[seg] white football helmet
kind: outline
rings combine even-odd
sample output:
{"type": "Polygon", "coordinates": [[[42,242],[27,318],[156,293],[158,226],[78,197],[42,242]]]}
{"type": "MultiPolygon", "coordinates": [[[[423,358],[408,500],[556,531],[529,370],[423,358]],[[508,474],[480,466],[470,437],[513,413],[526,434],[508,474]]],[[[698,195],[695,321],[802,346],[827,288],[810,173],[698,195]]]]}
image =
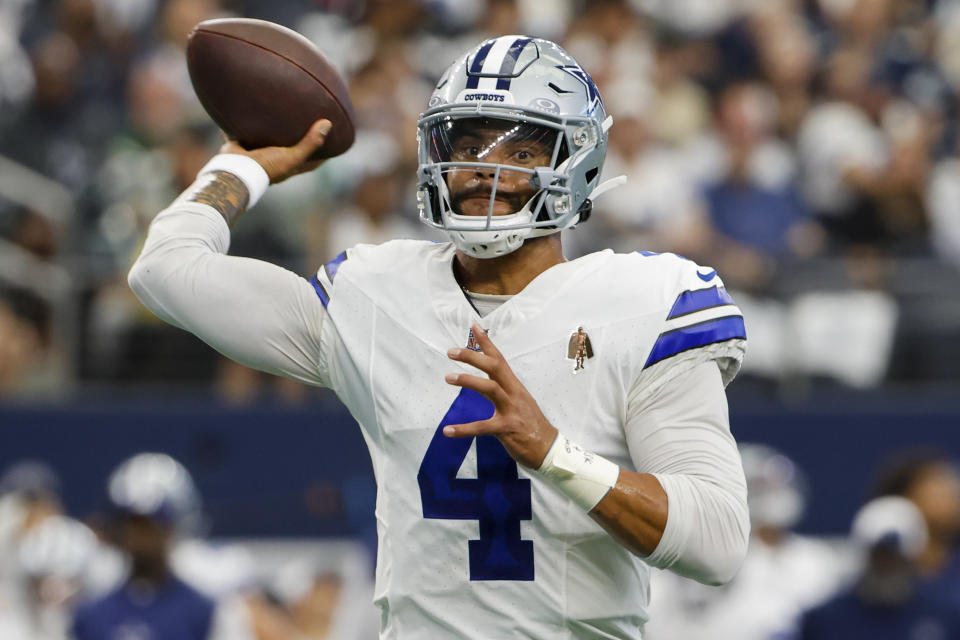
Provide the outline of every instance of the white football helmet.
{"type": "Polygon", "coordinates": [[[97,543],[95,534],[83,524],[65,516],[55,515],[46,518],[26,533],[20,543],[18,551],[19,565],[26,575],[39,578],[51,576],[72,580],[82,577],[94,555],[97,543]]]}
{"type": "Polygon", "coordinates": [[[475,258],[493,258],[519,249],[526,238],[553,234],[584,221],[591,214],[591,198],[623,181],[619,178],[599,184],[612,118],[607,117],[596,85],[586,71],[559,46],[547,40],[514,35],[489,39],[460,58],[443,73],[418,124],[419,161],[417,198],[421,221],[447,232],[457,247],[475,258]],[[468,196],[488,199],[487,215],[464,215],[459,207],[464,194],[451,193],[448,177],[467,170],[479,178],[468,196]],[[509,160],[522,157],[516,151],[533,145],[548,162],[542,165],[509,160]],[[533,195],[522,202],[502,188],[507,181],[531,186],[533,195]],[[494,215],[496,202],[510,204],[511,213],[494,215]],[[470,137],[477,132],[487,132],[482,138],[470,137]],[[461,142],[468,136],[475,142],[461,142]]]}
{"type": "Polygon", "coordinates": [[[202,524],[201,500],[192,478],[185,467],[168,455],[159,453],[141,453],[123,462],[111,475],[108,482],[108,496],[111,504],[119,512],[146,516],[171,524],[181,535],[197,535],[202,524]]]}
{"type": "Polygon", "coordinates": [[[785,530],[793,528],[800,520],[805,510],[808,484],[804,473],[789,457],[769,446],[756,443],[741,443],[739,447],[748,491],[748,505],[752,524],[756,527],[762,526],[785,530]]]}

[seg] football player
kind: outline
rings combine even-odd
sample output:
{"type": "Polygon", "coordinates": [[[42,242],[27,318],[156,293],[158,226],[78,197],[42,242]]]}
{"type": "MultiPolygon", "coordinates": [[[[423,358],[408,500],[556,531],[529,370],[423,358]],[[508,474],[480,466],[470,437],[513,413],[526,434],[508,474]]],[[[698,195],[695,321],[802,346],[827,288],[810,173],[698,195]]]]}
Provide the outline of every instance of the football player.
{"type": "Polygon", "coordinates": [[[675,255],[602,251],[567,262],[559,233],[587,220],[593,199],[611,185],[600,183],[610,124],[597,88],[586,71],[554,42],[520,36],[505,36],[485,41],[455,61],[442,76],[419,122],[418,203],[423,221],[450,234],[448,244],[404,240],[350,248],[323,266],[310,281],[268,263],[227,256],[231,227],[271,184],[317,166],[306,159],[322,143],[332,124],[322,119],[294,147],[245,150],[230,142],[201,172],[196,183],[156,218],[128,280],[137,296],[158,315],[243,364],[334,390],[358,421],[368,444],[378,482],[379,553],[375,597],[381,612],[381,638],[639,638],[647,616],[649,566],[661,567],[712,585],[730,580],[744,557],[749,529],[743,470],[729,427],[724,387],[738,371],[745,344],[744,320],[716,273],[675,255]]]}
{"type": "Polygon", "coordinates": [[[111,474],[108,484],[108,496],[112,511],[110,537],[124,555],[121,559],[102,551],[95,560],[97,595],[77,609],[73,624],[74,640],[96,640],[114,638],[181,638],[185,640],[254,640],[258,638],[253,602],[245,598],[241,587],[249,570],[246,555],[230,548],[216,549],[196,537],[201,527],[202,513],[199,494],[187,469],[168,455],[157,453],[141,453],[126,460],[111,474]]]}

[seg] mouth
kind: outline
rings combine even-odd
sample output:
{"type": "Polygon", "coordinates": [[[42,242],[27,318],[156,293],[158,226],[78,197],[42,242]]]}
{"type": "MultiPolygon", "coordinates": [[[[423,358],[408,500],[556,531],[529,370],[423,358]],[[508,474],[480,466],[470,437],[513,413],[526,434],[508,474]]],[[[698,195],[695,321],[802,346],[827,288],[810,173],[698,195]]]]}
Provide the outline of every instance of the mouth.
{"type": "MultiPolygon", "coordinates": [[[[475,193],[454,200],[453,204],[453,210],[461,215],[476,216],[486,216],[490,209],[491,202],[489,193],[475,193]]],[[[493,201],[493,216],[506,215],[513,213],[521,208],[516,202],[516,199],[498,194],[493,201]]]]}

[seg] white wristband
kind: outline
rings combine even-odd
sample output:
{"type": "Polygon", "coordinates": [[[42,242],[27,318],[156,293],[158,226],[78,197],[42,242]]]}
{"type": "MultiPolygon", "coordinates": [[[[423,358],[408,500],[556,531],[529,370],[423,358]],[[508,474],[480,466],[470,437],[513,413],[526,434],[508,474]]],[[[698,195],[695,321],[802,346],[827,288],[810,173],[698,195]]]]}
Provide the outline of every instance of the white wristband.
{"type": "Polygon", "coordinates": [[[610,489],[616,485],[620,470],[619,466],[599,455],[586,451],[561,434],[559,434],[545,457],[543,462],[537,471],[586,511],[590,511],[600,502],[610,489]]]}
{"type": "Polygon", "coordinates": [[[260,199],[269,185],[270,181],[269,176],[261,165],[250,157],[238,154],[217,154],[198,172],[198,177],[207,173],[222,171],[232,174],[242,181],[248,190],[248,199],[247,208],[252,208],[260,199]]]}

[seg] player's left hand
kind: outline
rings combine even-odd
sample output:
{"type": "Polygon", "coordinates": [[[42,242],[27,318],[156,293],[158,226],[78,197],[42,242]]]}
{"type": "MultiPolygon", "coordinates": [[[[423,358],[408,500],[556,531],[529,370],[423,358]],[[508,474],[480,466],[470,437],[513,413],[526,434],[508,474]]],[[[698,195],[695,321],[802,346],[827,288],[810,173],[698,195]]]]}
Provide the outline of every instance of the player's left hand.
{"type": "Polygon", "coordinates": [[[489,378],[463,373],[449,373],[445,378],[447,383],[476,391],[491,401],[495,408],[494,416],[486,420],[444,427],[443,434],[449,437],[471,437],[479,435],[493,435],[497,437],[511,456],[519,463],[531,469],[539,468],[558,433],[542,413],[536,401],[512,371],[504,357],[479,325],[475,324],[471,329],[483,352],[478,352],[465,348],[449,349],[448,355],[451,359],[468,364],[487,374],[489,378]]]}

